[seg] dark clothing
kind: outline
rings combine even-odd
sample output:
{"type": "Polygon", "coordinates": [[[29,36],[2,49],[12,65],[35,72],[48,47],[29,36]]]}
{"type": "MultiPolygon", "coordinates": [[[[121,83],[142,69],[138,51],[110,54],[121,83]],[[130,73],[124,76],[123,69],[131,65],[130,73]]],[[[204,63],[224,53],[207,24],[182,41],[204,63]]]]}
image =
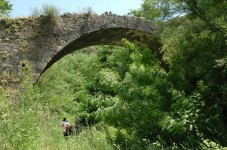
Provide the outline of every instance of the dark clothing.
{"type": "Polygon", "coordinates": [[[65,137],[69,136],[69,132],[65,131],[63,133],[64,137],[65,137]]]}

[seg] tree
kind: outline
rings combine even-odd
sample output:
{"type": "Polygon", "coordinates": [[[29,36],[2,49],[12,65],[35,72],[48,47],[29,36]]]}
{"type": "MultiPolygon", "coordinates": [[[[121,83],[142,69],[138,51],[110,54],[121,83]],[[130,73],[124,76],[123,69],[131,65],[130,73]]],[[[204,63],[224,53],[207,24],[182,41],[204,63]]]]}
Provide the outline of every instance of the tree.
{"type": "Polygon", "coordinates": [[[12,4],[9,4],[9,1],[4,0],[0,0],[0,17],[8,16],[10,12],[12,9],[12,4]]]}
{"type": "MultiPolygon", "coordinates": [[[[177,117],[178,122],[183,118],[175,114],[175,112],[187,112],[192,111],[184,104],[201,101],[204,103],[201,111],[192,113],[197,114],[199,119],[194,119],[199,132],[203,134],[203,138],[219,142],[223,145],[227,146],[225,133],[226,133],[227,116],[226,81],[226,58],[227,54],[226,41],[227,26],[226,25],[226,12],[227,4],[225,0],[216,1],[214,0],[205,1],[201,0],[145,0],[140,9],[130,13],[155,21],[158,31],[156,35],[161,39],[163,45],[162,49],[163,53],[163,58],[169,65],[168,78],[173,84],[178,94],[173,94],[173,102],[171,108],[172,113],[166,128],[163,121],[163,129],[167,129],[165,134],[176,135],[175,131],[182,134],[180,135],[187,135],[186,131],[181,130],[180,124],[174,122],[174,128],[171,127],[171,116],[174,121],[177,117]],[[181,101],[174,101],[175,97],[182,97],[181,101]],[[206,124],[202,123],[202,119],[206,124]],[[174,106],[179,105],[178,108],[174,106]],[[218,133],[224,133],[221,135],[218,133]]],[[[188,146],[190,139],[186,140],[182,139],[184,142],[179,145],[188,146]]],[[[195,107],[196,104],[189,104],[200,110],[201,106],[195,107]]],[[[189,135],[190,138],[195,138],[195,135],[189,135]]],[[[199,147],[200,144],[193,143],[199,147]]],[[[179,143],[176,138],[175,143],[179,143]]]]}

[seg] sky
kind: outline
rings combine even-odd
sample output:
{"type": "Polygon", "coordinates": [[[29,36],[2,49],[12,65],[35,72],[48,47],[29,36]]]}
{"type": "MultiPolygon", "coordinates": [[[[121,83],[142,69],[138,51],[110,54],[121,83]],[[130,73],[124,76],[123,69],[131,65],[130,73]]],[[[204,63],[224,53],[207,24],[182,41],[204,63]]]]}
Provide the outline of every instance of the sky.
{"type": "Polygon", "coordinates": [[[120,15],[126,15],[129,11],[131,9],[136,9],[140,8],[141,4],[142,4],[143,0],[9,0],[10,4],[13,4],[13,9],[10,15],[10,16],[14,18],[17,17],[21,17],[30,16],[35,8],[42,8],[43,4],[50,4],[55,6],[60,10],[61,14],[65,12],[73,12],[77,13],[79,12],[83,12],[89,7],[93,9],[91,10],[98,14],[101,14],[105,12],[110,11],[113,13],[120,15]]]}

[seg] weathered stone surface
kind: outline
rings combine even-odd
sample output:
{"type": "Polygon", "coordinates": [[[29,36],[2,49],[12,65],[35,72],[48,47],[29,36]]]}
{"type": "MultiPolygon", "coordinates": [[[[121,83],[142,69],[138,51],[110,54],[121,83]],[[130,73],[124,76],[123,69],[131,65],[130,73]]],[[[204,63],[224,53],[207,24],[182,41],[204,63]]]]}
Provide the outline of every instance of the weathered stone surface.
{"type": "Polygon", "coordinates": [[[68,14],[68,13],[49,21],[44,15],[38,18],[31,17],[14,20],[0,20],[0,71],[10,71],[15,73],[20,72],[21,66],[24,59],[28,60],[33,65],[33,70],[34,80],[37,80],[40,75],[54,63],[66,55],[76,50],[93,45],[121,45],[122,38],[126,38],[130,41],[135,42],[141,42],[152,50],[157,52],[157,56],[161,59],[160,46],[159,41],[152,36],[152,32],[155,28],[150,21],[146,21],[140,18],[125,16],[120,16],[113,14],[106,13],[102,15],[90,14],[68,14]]]}

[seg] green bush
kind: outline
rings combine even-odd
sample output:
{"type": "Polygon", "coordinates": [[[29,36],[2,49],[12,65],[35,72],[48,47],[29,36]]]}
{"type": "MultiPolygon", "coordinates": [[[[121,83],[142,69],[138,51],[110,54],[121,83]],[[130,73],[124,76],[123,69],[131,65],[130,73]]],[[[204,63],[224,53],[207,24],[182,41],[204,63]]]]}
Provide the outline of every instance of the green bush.
{"type": "Polygon", "coordinates": [[[5,0],[0,0],[0,18],[7,17],[8,17],[9,14],[12,9],[12,4],[9,4],[9,2],[5,0]]]}

